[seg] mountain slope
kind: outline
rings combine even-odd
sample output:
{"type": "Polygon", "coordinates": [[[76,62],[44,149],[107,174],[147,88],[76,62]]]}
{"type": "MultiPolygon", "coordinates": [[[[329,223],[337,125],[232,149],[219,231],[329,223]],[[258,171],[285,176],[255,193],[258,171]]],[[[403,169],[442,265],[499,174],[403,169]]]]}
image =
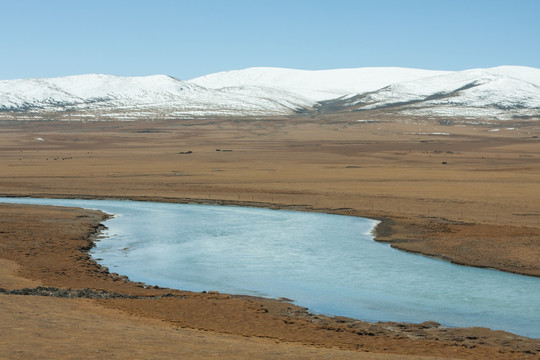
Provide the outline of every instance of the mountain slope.
{"type": "Polygon", "coordinates": [[[335,111],[354,111],[379,110],[398,111],[405,115],[464,116],[484,116],[496,118],[509,118],[517,116],[540,116],[540,69],[525,67],[515,67],[505,66],[487,69],[475,69],[456,72],[404,82],[396,83],[378,90],[353,96],[347,96],[322,103],[320,108],[335,111]]]}

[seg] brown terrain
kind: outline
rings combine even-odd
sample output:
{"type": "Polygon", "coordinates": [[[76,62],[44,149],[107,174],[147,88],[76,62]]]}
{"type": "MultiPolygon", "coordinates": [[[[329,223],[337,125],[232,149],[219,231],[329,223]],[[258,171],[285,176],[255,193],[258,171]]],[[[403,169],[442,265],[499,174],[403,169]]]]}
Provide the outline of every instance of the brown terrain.
{"type": "MultiPolygon", "coordinates": [[[[101,198],[127,198],[154,201],[237,204],[346,214],[380,219],[375,240],[391,242],[394,247],[459,263],[540,277],[540,125],[536,122],[477,122],[369,118],[351,115],[342,117],[270,119],[146,121],[132,122],[1,122],[0,138],[0,195],[9,196],[101,198]]],[[[310,359],[540,359],[540,341],[482,328],[450,329],[431,322],[419,324],[368,323],[353,319],[318,316],[285,301],[211,293],[193,293],[134,283],[95,264],[86,254],[106,215],[89,210],[0,204],[0,358],[11,359],[129,358],[310,359]]]]}

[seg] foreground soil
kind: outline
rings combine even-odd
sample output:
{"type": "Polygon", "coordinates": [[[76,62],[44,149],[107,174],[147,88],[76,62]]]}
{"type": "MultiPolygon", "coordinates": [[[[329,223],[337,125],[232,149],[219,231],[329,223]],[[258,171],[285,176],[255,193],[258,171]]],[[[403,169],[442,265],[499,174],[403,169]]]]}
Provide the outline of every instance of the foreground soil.
{"type": "MultiPolygon", "coordinates": [[[[350,118],[189,121],[118,123],[15,122],[3,123],[0,135],[0,193],[11,196],[112,197],[162,201],[228,203],[348,214],[382,219],[377,231],[377,240],[390,242],[396,247],[460,263],[540,276],[540,194],[539,127],[534,123],[469,124],[464,121],[435,122],[426,120],[408,123],[402,119],[360,119],[350,118]]],[[[7,291],[0,295],[2,318],[0,334],[0,358],[93,358],[101,354],[124,358],[169,358],[174,354],[213,358],[367,358],[371,359],[418,358],[538,358],[539,342],[485,329],[444,329],[434,323],[417,324],[366,323],[350,319],[317,317],[289,303],[213,293],[199,294],[154,288],[130,282],[95,265],[84,252],[92,245],[89,236],[98,230],[104,214],[86,211],[2,204],[0,208],[0,287],[6,289],[31,288],[23,294],[7,291]],[[73,293],[66,294],[66,289],[92,289],[73,293]]]]}

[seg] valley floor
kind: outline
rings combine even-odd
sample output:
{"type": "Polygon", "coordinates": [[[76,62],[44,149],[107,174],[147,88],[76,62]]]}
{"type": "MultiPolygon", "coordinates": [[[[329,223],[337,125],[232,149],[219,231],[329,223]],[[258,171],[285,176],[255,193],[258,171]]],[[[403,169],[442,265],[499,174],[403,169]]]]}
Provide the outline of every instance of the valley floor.
{"type": "MultiPolygon", "coordinates": [[[[540,126],[533,122],[467,123],[459,120],[447,121],[347,117],[318,118],[112,122],[3,122],[0,137],[0,194],[10,196],[107,197],[179,202],[202,202],[239,204],[347,214],[382,219],[376,240],[392,242],[395,247],[460,263],[540,276],[540,126]]],[[[368,324],[352,320],[315,317],[287,303],[224,295],[173,292],[177,297],[153,299],[71,299],[0,294],[4,319],[0,333],[1,358],[94,358],[99,350],[117,357],[166,358],[173,354],[212,358],[383,358],[536,358],[540,350],[539,342],[483,329],[439,329],[436,325],[368,324]]],[[[42,286],[101,289],[111,292],[159,297],[170,290],[148,289],[102,271],[80,252],[89,245],[87,235],[102,220],[99,214],[21,206],[1,206],[0,288],[16,288],[42,286]],[[76,242],[74,248],[63,250],[67,238],[76,242]]]]}

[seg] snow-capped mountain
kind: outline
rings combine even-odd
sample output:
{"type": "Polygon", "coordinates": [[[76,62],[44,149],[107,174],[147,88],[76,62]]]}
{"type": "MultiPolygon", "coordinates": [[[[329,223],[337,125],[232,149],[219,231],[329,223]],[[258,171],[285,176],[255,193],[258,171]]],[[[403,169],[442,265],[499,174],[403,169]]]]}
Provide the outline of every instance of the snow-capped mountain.
{"type": "Polygon", "coordinates": [[[396,111],[406,115],[417,115],[475,117],[489,117],[503,119],[522,116],[540,117],[540,69],[525,67],[504,66],[487,69],[475,69],[455,72],[403,82],[395,83],[377,90],[360,94],[347,96],[329,101],[321,104],[321,108],[330,107],[335,111],[354,111],[377,110],[396,111]]]}
{"type": "Polygon", "coordinates": [[[217,73],[185,81],[162,75],[142,77],[122,77],[107,75],[83,75],[44,79],[6,80],[0,82],[0,119],[88,119],[203,118],[225,116],[278,116],[308,113],[315,115],[319,113],[368,111],[409,116],[474,117],[508,119],[519,117],[540,118],[540,68],[505,66],[486,69],[476,69],[451,72],[401,68],[367,68],[312,71],[275,68],[255,68],[217,73]]]}
{"type": "Polygon", "coordinates": [[[141,77],[123,77],[91,74],[56,78],[0,81],[0,112],[22,112],[35,115],[58,112],[75,116],[95,115],[99,116],[127,118],[137,118],[149,116],[174,117],[195,117],[248,115],[252,116],[289,115],[311,104],[302,99],[296,99],[295,94],[274,94],[270,96],[266,93],[253,92],[244,94],[204,88],[193,83],[180,80],[164,75],[141,77]]]}
{"type": "Polygon", "coordinates": [[[196,78],[188,82],[212,89],[227,89],[231,91],[244,91],[255,87],[269,89],[273,89],[283,92],[296,94],[304,98],[313,104],[320,101],[334,99],[349,94],[356,94],[374,91],[394,83],[419,79],[431,76],[447,74],[447,71],[439,71],[390,67],[372,67],[348,69],[322,70],[301,70],[278,68],[259,67],[216,73],[196,78]]]}

